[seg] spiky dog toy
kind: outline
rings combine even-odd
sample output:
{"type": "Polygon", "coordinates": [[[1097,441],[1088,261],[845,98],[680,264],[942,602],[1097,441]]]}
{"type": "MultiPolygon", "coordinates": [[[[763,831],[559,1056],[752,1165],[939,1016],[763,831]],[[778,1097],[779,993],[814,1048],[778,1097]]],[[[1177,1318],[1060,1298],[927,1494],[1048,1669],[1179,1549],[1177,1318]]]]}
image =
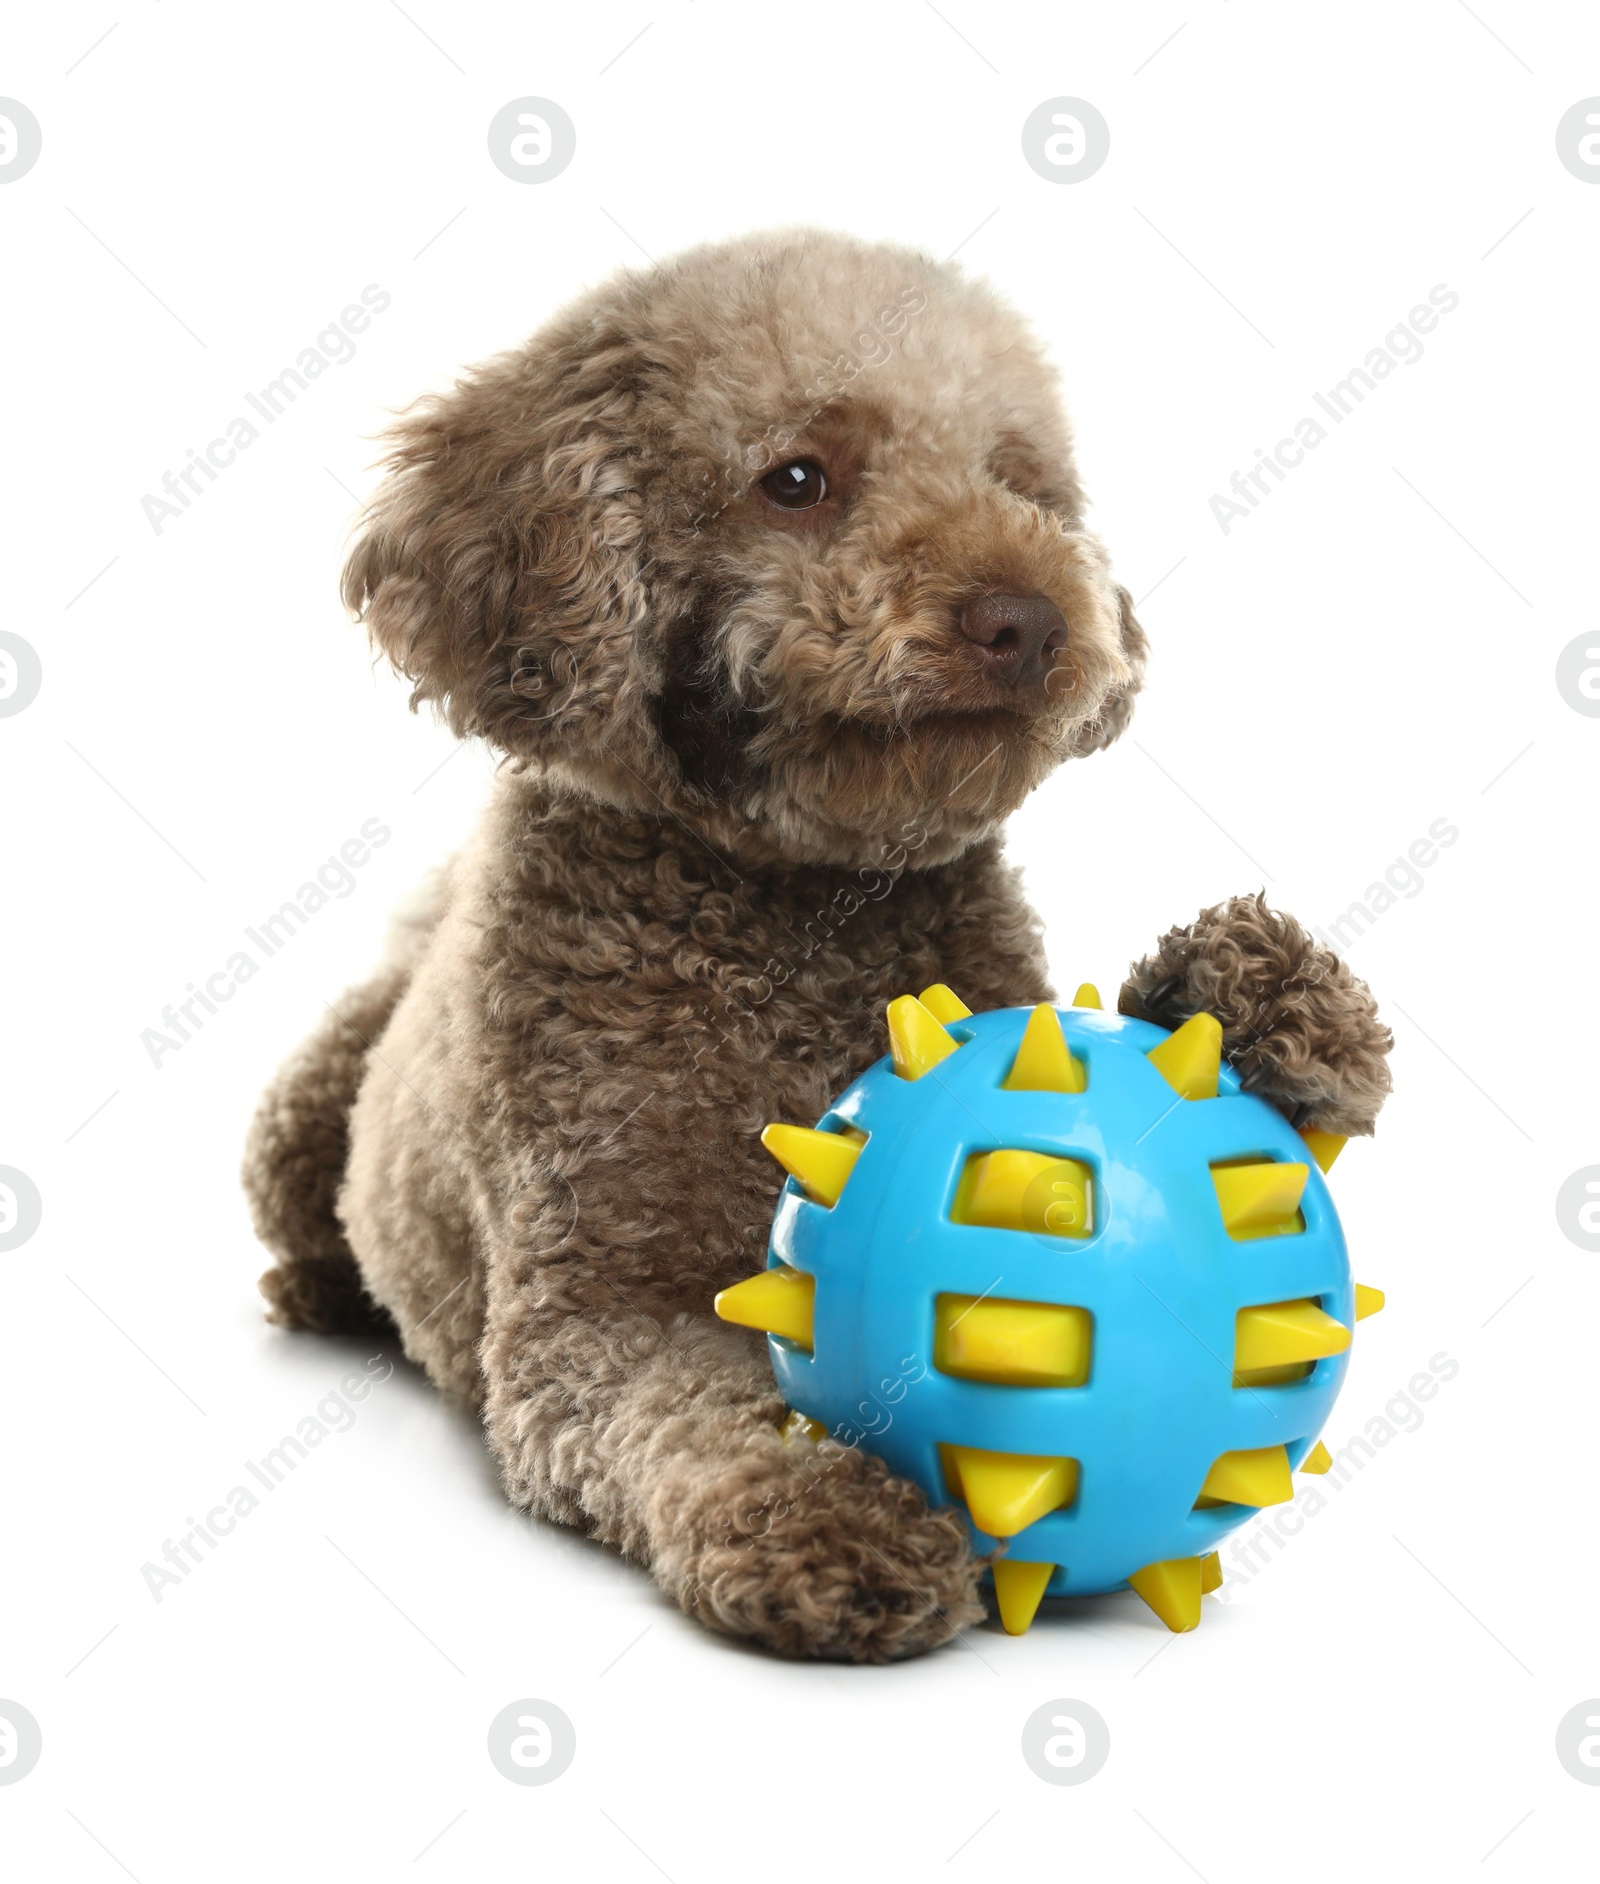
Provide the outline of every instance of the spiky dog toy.
{"type": "Polygon", "coordinates": [[[1134,1589],[1171,1630],[1196,1627],[1203,1593],[1221,1585],[1216,1544],[1258,1508],[1292,1498],[1292,1471],[1326,1471],[1330,1458],[1318,1437],[1343,1381],[1354,1322],[1384,1305],[1381,1292],[1352,1282],[1342,1231],[1323,1177],[1345,1141],[1294,1129],[1222,1064],[1219,1023],[1201,1012],[1173,1031],[1105,1011],[1089,985],[1072,1004],[973,1014],[942,984],[888,1006],[891,1052],[844,1092],[814,1129],[775,1123],[762,1140],[788,1172],[763,1272],[716,1297],[719,1316],[766,1332],[793,1431],[868,1447],[938,1503],[964,1504],[980,1551],[991,1552],[998,1609],[1008,1632],[1026,1631],[1044,1595],[1134,1589]]]}

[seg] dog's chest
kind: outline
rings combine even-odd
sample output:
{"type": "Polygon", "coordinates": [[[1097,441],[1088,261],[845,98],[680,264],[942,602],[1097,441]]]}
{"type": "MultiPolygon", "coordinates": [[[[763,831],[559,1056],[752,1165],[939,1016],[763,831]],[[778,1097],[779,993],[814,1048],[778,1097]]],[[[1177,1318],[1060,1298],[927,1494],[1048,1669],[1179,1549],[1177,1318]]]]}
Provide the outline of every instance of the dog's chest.
{"type": "Polygon", "coordinates": [[[705,941],[681,961],[690,972],[690,1009],[711,1034],[701,1061],[747,1088],[768,1117],[812,1121],[835,1095],[887,1049],[885,1008],[896,996],[918,990],[937,977],[943,956],[940,914],[927,896],[902,884],[876,900],[847,885],[843,892],[774,898],[750,896],[736,903],[731,921],[717,925],[714,938],[699,924],[691,933],[705,941]]]}
{"type": "Polygon", "coordinates": [[[673,1072],[687,1107],[714,1098],[740,1115],[752,1107],[770,1117],[812,1118],[886,1047],[885,1009],[891,998],[923,987],[941,971],[941,910],[920,886],[879,879],[876,897],[844,876],[837,882],[804,878],[776,889],[765,883],[689,887],[652,882],[632,905],[586,925],[581,956],[562,979],[563,1004],[607,1031],[616,1052],[673,1072]]]}

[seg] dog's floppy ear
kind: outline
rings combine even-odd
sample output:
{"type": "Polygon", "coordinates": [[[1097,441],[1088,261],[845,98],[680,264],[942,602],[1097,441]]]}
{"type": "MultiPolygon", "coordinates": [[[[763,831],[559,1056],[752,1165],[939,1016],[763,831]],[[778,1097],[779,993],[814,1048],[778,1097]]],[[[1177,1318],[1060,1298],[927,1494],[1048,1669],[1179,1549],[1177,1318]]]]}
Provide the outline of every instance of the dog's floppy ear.
{"type": "Polygon", "coordinates": [[[457,735],[486,737],[505,751],[524,757],[597,704],[614,699],[634,620],[641,613],[638,506],[630,485],[627,425],[633,400],[622,381],[620,348],[595,344],[585,348],[538,341],[465,374],[450,392],[424,399],[403,413],[389,434],[388,470],[343,573],[342,595],[378,647],[413,685],[412,707],[430,700],[457,735]]]}
{"type": "Polygon", "coordinates": [[[1082,727],[1073,744],[1073,755],[1082,756],[1105,749],[1123,733],[1132,717],[1135,699],[1143,685],[1148,653],[1147,639],[1133,612],[1131,597],[1126,589],[1117,584],[1116,588],[1121,630],[1121,649],[1130,676],[1110,693],[1095,717],[1082,727]]]}

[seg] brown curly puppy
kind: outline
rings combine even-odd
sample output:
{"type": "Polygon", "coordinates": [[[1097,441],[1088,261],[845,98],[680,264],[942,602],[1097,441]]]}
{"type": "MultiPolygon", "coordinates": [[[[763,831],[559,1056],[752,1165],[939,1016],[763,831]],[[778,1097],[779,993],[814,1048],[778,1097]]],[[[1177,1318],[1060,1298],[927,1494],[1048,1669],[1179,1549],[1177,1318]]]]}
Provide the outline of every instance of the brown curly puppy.
{"type": "MultiPolygon", "coordinates": [[[[483,830],[398,932],[389,963],[287,1065],[258,1112],[245,1167],[256,1224],[279,1263],[262,1281],[276,1321],[314,1329],[368,1327],[385,1315],[436,1383],[479,1403],[512,1500],[629,1552],[693,1615],[788,1654],[884,1661],[936,1645],[983,1615],[965,1526],[859,1450],[779,1439],[780,1405],[761,1339],[712,1318],[712,1295],[760,1267],[781,1174],[757,1143],[764,1122],[811,1119],[882,1050],[889,998],[945,979],[978,1009],[1049,997],[1038,927],[999,851],[999,823],[1062,759],[1103,748],[1123,729],[1142,674],[1146,643],[1081,516],[1082,497],[1053,377],[1021,319],[955,269],[912,252],[804,232],[704,249],[587,294],[529,342],[407,414],[344,588],[377,644],[460,735],[483,737],[509,757],[483,830]]],[[[1245,900],[1210,911],[1138,968],[1127,995],[1164,1019],[1211,1007],[1264,1095],[1337,1132],[1371,1130],[1387,1043],[1364,990],[1289,921],[1245,900]]]]}

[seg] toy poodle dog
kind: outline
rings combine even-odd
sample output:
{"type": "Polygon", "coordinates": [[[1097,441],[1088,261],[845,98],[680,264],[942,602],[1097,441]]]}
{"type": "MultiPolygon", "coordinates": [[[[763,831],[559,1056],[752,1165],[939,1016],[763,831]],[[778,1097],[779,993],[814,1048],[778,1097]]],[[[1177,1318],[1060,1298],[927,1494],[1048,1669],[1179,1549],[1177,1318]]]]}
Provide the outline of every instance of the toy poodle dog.
{"type": "MultiPolygon", "coordinates": [[[[344,596],[382,652],[460,737],[487,740],[505,759],[483,828],[396,927],[387,963],[336,1007],[262,1099],[244,1170],[257,1231],[278,1262],[261,1281],[275,1322],[321,1332],[392,1329],[433,1382],[478,1406],[512,1502],[613,1544],[705,1624],[788,1655],[884,1662],[934,1647],[984,1616],[966,1524],[858,1449],[788,1433],[761,1337],[714,1318],[713,1295],[760,1268],[782,1174],[757,1141],[769,1119],[813,1119],[884,1050],[887,1001],[941,980],[978,1010],[1051,998],[1038,925],[1000,851],[1001,822],[1060,762],[1105,748],[1129,721],[1147,643],[1092,534],[1053,373],[1027,325],[982,284],[915,251],[804,231],[716,245],[611,281],[396,423],[387,471],[344,573],[344,596]]],[[[1121,1008],[1172,1025],[1205,1007],[1246,1083],[1305,1127],[1368,1134],[1388,1086],[1388,1038],[1365,987],[1290,918],[1240,896],[1172,932],[1130,974],[1121,1008]]]]}

